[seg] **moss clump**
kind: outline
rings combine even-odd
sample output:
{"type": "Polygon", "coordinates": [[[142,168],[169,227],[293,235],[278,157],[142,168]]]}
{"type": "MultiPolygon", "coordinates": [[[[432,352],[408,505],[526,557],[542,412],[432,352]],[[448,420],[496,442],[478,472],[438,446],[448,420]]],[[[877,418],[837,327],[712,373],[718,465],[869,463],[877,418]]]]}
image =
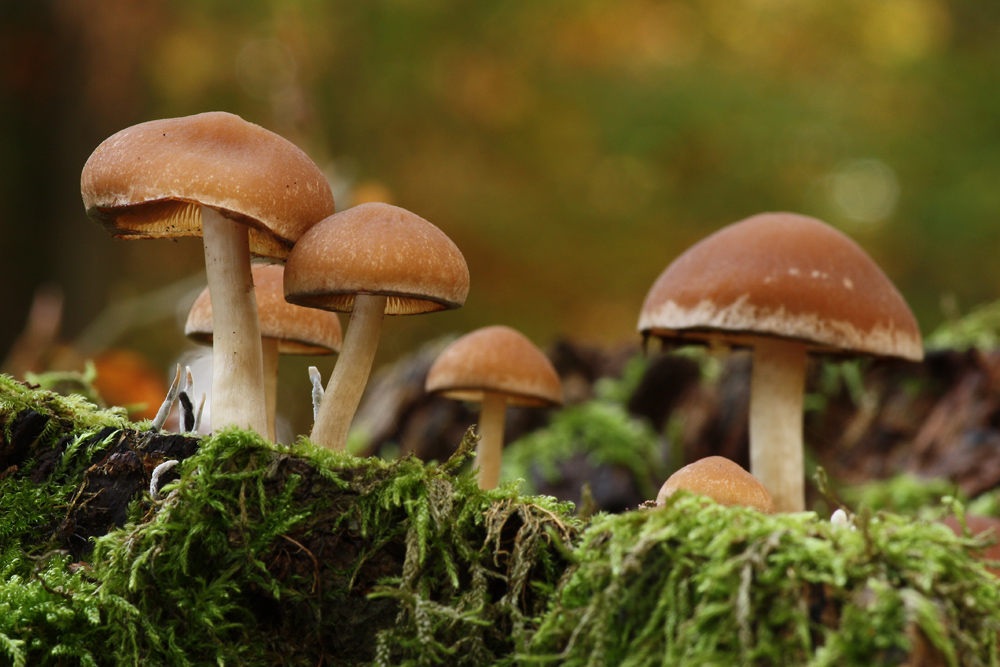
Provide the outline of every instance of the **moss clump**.
{"type": "Polygon", "coordinates": [[[202,440],[132,430],[117,412],[102,412],[82,399],[61,397],[0,379],[0,418],[6,433],[0,452],[13,462],[0,482],[0,612],[0,665],[199,665],[489,664],[505,660],[526,641],[567,563],[563,555],[577,531],[566,506],[544,498],[521,497],[512,487],[483,493],[473,479],[456,472],[475,445],[471,432],[452,461],[430,467],[410,457],[391,463],[320,451],[305,441],[291,448],[273,445],[250,433],[230,430],[202,440]],[[171,472],[174,480],[161,489],[166,499],[152,502],[148,490],[151,469],[169,455],[182,461],[171,472]]]}
{"type": "Polygon", "coordinates": [[[627,470],[641,497],[647,499],[655,497],[659,484],[667,475],[667,467],[663,459],[657,435],[647,422],[629,415],[624,406],[616,402],[603,399],[595,399],[560,411],[554,415],[550,424],[520,439],[505,449],[502,470],[502,479],[525,479],[528,491],[536,491],[531,480],[537,475],[551,484],[558,482],[563,474],[562,466],[576,457],[583,457],[592,467],[615,466],[627,470]]]}
{"type": "Polygon", "coordinates": [[[575,551],[579,559],[520,662],[527,664],[654,666],[659,665],[897,665],[918,649],[935,655],[943,665],[997,665],[1000,594],[995,580],[968,552],[971,541],[956,537],[944,526],[887,515],[856,518],[856,529],[834,526],[810,513],[768,516],[744,508],[727,508],[687,494],[675,494],[664,507],[596,518],[575,551]]]}
{"type": "MultiPolygon", "coordinates": [[[[116,646],[119,664],[138,663],[140,657],[165,665],[218,664],[394,664],[489,664],[512,652],[539,613],[565,565],[554,542],[568,542],[575,530],[562,518],[568,509],[545,499],[522,498],[510,489],[484,494],[470,477],[452,475],[459,461],[428,467],[410,457],[392,463],[318,451],[307,443],[291,448],[277,447],[244,432],[229,430],[204,441],[199,452],[182,463],[180,480],[164,489],[169,496],[136,524],[97,540],[94,569],[106,592],[127,598],[147,621],[139,634],[116,646]]],[[[111,620],[127,628],[129,619],[112,613],[111,620]]],[[[475,444],[469,435],[462,456],[475,444]]]]}
{"type": "Polygon", "coordinates": [[[1000,347],[1000,300],[977,306],[964,316],[948,320],[941,325],[925,339],[925,345],[931,349],[945,349],[963,351],[973,348],[983,350],[994,350],[1000,347]]]}
{"type": "Polygon", "coordinates": [[[115,596],[96,597],[97,583],[88,574],[89,566],[74,559],[73,552],[87,546],[86,539],[79,534],[74,511],[89,497],[81,493],[81,481],[91,463],[112,445],[109,435],[125,425],[123,410],[102,410],[79,396],[63,397],[0,375],[0,571],[0,663],[18,666],[54,664],[107,665],[101,657],[109,634],[101,624],[109,608],[128,605],[115,596]]]}
{"type": "Polygon", "coordinates": [[[874,511],[884,511],[912,516],[940,516],[942,507],[942,498],[957,498],[966,504],[968,499],[961,496],[960,489],[952,482],[945,479],[925,479],[909,474],[901,474],[884,480],[873,481],[857,486],[843,486],[838,489],[838,495],[842,496],[845,502],[852,507],[867,507],[874,511]]]}
{"type": "Polygon", "coordinates": [[[26,665],[499,665],[550,663],[573,665],[751,664],[895,665],[923,651],[950,665],[997,665],[1000,598],[996,582],[971,555],[980,540],[956,537],[945,527],[886,514],[856,518],[856,531],[803,514],[768,517],[678,493],[661,509],[598,516],[588,523],[569,518],[570,507],[547,498],[521,496],[511,485],[483,493],[474,479],[458,472],[476,441],[469,433],[452,461],[429,466],[412,458],[389,462],[321,451],[304,441],[292,447],[275,446],[243,431],[229,430],[203,440],[135,431],[120,416],[77,399],[60,397],[0,378],[0,645],[0,664],[26,665]],[[149,471],[167,456],[180,460],[157,502],[148,496],[149,471]]]}

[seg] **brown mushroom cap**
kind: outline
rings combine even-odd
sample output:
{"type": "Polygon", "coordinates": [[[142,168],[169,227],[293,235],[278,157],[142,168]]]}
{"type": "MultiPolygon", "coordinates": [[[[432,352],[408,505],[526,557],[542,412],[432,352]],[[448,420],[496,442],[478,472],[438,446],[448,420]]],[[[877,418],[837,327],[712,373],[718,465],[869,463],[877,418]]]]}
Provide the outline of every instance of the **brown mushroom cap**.
{"type": "Polygon", "coordinates": [[[720,340],[734,345],[745,344],[752,335],[766,335],[803,341],[815,352],[851,352],[918,360],[924,357],[918,324],[904,299],[874,261],[851,239],[820,220],[790,213],[764,213],[723,228],[691,247],[668,266],[650,289],[641,312],[638,327],[641,332],[667,339],[720,340]]]}
{"type": "Polygon", "coordinates": [[[200,204],[212,207],[226,217],[250,227],[250,250],[256,255],[284,259],[293,243],[314,223],[334,212],[334,199],[327,180],[317,166],[303,151],[277,134],[225,112],[212,112],[185,117],[150,121],[124,129],[102,142],[86,162],[81,176],[81,190],[88,215],[118,238],[156,238],[201,235],[200,204]]]}
{"type": "Polygon", "coordinates": [[[707,496],[719,503],[728,506],[747,506],[769,514],[775,511],[774,503],[767,489],[752,475],[737,464],[726,458],[717,456],[710,456],[678,469],[662,486],[657,496],[656,503],[661,506],[667,497],[681,489],[697,494],[707,496]]]}
{"type": "Polygon", "coordinates": [[[415,314],[458,308],[464,303],[469,289],[469,271],[463,256],[455,244],[439,229],[419,216],[404,209],[383,203],[365,203],[330,216],[314,225],[296,244],[286,264],[285,293],[287,301],[304,306],[344,312],[351,312],[356,294],[382,295],[387,297],[385,315],[415,314]]]}
{"type": "MultiPolygon", "coordinates": [[[[283,284],[283,267],[279,265],[261,265],[252,267],[252,274],[255,285],[261,336],[265,338],[272,338],[278,340],[278,352],[282,354],[313,355],[323,355],[339,352],[342,344],[342,331],[338,316],[331,312],[301,307],[287,302],[284,297],[283,284]]],[[[214,327],[212,306],[209,291],[206,287],[199,295],[192,306],[185,327],[185,335],[200,343],[211,344],[214,327]]]]}
{"type": "Polygon", "coordinates": [[[552,364],[531,341],[514,329],[504,326],[490,326],[472,332],[456,340],[441,353],[429,371],[425,386],[429,393],[440,393],[451,399],[481,402],[485,391],[506,394],[508,404],[533,407],[551,407],[561,405],[563,400],[561,382],[552,364]]]}

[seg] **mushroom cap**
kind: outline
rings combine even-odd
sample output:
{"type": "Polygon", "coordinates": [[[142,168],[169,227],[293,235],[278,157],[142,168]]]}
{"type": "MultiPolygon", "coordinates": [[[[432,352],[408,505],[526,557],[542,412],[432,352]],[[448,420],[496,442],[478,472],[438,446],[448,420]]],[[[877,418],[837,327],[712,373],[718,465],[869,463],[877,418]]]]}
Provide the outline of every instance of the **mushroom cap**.
{"type": "Polygon", "coordinates": [[[440,394],[456,400],[481,402],[486,392],[505,394],[508,404],[532,407],[552,407],[561,405],[563,400],[562,387],[558,374],[550,361],[535,345],[519,332],[509,327],[498,325],[478,329],[455,340],[440,354],[429,370],[425,385],[427,392],[440,394]]]}
{"type": "Polygon", "coordinates": [[[656,498],[657,505],[662,505],[667,497],[681,489],[697,494],[707,496],[725,506],[747,506],[769,514],[774,513],[774,505],[771,495],[759,480],[733,461],[720,456],[710,456],[687,465],[678,470],[663,484],[656,498]]]}
{"type": "Polygon", "coordinates": [[[316,164],[298,147],[276,134],[230,113],[211,112],[184,117],[149,121],[122,130],[99,144],[85,164],[81,178],[81,190],[87,214],[117,238],[164,238],[201,235],[200,204],[212,207],[225,217],[250,227],[250,249],[255,255],[284,259],[293,243],[314,223],[334,212],[334,199],[328,182],[316,164]]]}
{"type": "Polygon", "coordinates": [[[867,354],[917,360],[923,359],[922,339],[915,318],[902,296],[873,260],[849,237],[817,219],[790,213],[763,213],[721,229],[689,248],[664,270],[646,296],[637,327],[644,334],[669,339],[719,340],[736,345],[747,345],[753,336],[764,335],[804,341],[811,351],[867,354]]]}
{"type": "MultiPolygon", "coordinates": [[[[314,355],[323,355],[339,352],[342,344],[342,328],[336,313],[296,306],[285,301],[283,290],[283,267],[279,265],[254,265],[252,269],[262,338],[277,338],[279,354],[314,355]]],[[[184,332],[191,339],[204,344],[211,344],[214,329],[212,306],[207,286],[199,295],[190,309],[184,332]]]]}
{"type": "Polygon", "coordinates": [[[352,311],[355,294],[382,295],[387,297],[385,314],[390,315],[416,314],[457,308],[463,305],[469,289],[469,271],[463,256],[455,244],[439,229],[419,216],[404,209],[383,203],[365,203],[327,217],[316,224],[296,243],[286,263],[285,296],[289,302],[308,307],[344,312],[352,311]]]}

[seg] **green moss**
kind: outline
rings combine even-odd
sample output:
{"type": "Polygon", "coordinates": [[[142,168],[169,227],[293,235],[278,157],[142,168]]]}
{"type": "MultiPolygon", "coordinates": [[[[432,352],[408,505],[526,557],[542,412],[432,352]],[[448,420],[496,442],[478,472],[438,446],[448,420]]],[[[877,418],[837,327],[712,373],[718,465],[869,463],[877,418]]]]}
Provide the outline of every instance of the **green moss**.
{"type": "Polygon", "coordinates": [[[654,498],[658,490],[655,481],[667,478],[667,465],[663,462],[657,435],[649,424],[628,414],[627,410],[619,403],[602,399],[597,399],[556,412],[548,426],[533,432],[505,448],[502,466],[502,480],[524,479],[528,491],[535,491],[530,481],[534,470],[550,482],[558,480],[561,474],[560,465],[578,455],[583,455],[592,466],[612,465],[627,468],[644,498],[654,498]]]}
{"type": "Polygon", "coordinates": [[[107,664],[100,656],[108,636],[102,625],[102,610],[107,606],[95,595],[97,585],[87,577],[82,566],[72,566],[66,555],[54,554],[40,561],[28,559],[21,553],[8,553],[2,555],[3,568],[0,573],[3,582],[0,586],[0,663],[18,666],[49,664],[69,664],[92,665],[107,664]]]}
{"type": "Polygon", "coordinates": [[[675,494],[664,507],[598,518],[588,527],[576,552],[578,560],[520,663],[557,663],[563,665],[898,665],[910,652],[917,630],[953,665],[996,665],[1000,602],[996,580],[968,553],[969,541],[955,537],[946,527],[886,514],[858,519],[858,530],[834,526],[810,513],[768,516],[743,508],[726,508],[688,494],[675,494]]]}
{"type": "MultiPolygon", "coordinates": [[[[8,462],[0,481],[0,665],[500,665],[550,663],[573,665],[889,665],[905,660],[915,641],[927,643],[954,665],[996,665],[1000,602],[996,581],[969,554],[979,541],[956,537],[944,527],[887,514],[860,517],[856,532],[804,514],[769,517],[679,494],[663,508],[579,521],[570,517],[571,507],[548,498],[523,496],[511,484],[487,493],[459,469],[476,443],[470,432],[450,461],[430,466],[409,457],[391,462],[320,451],[305,441],[282,448],[243,431],[227,430],[204,440],[173,469],[180,475],[160,490],[166,499],[154,503],[142,486],[126,499],[128,523],[94,538],[92,551],[74,546],[74,510],[99,502],[92,477],[124,439],[145,453],[152,435],[133,431],[117,411],[108,412],[75,398],[60,397],[0,378],[1,457],[8,462]]],[[[141,472],[147,485],[150,460],[143,460],[141,472]]]]}
{"type": "MultiPolygon", "coordinates": [[[[553,541],[568,541],[575,531],[563,516],[567,509],[548,500],[523,498],[510,488],[484,494],[470,477],[451,475],[459,460],[429,468],[411,457],[392,463],[321,452],[305,442],[291,449],[274,446],[244,432],[229,430],[205,441],[197,454],[182,463],[180,480],[164,489],[168,499],[137,525],[97,540],[94,572],[103,582],[103,590],[129,599],[149,622],[131,646],[125,644],[119,662],[131,664],[143,656],[160,664],[315,664],[320,656],[336,664],[438,664],[486,664],[511,651],[547,599],[536,592],[538,586],[552,588],[563,568],[553,541]]],[[[475,442],[470,436],[461,456],[466,455],[475,442]]]]}
{"type": "Polygon", "coordinates": [[[977,306],[964,316],[944,322],[925,339],[925,345],[931,349],[944,349],[964,351],[973,348],[987,350],[993,350],[1000,347],[1000,300],[977,306]]]}
{"type": "Polygon", "coordinates": [[[927,479],[908,474],[902,474],[887,479],[870,482],[859,486],[842,486],[837,492],[850,507],[866,507],[875,511],[884,511],[930,519],[937,519],[951,512],[955,501],[962,503],[970,514],[985,516],[1000,516],[1000,491],[992,490],[971,499],[966,497],[952,481],[944,479],[927,479]]]}
{"type": "Polygon", "coordinates": [[[22,383],[6,375],[0,375],[0,415],[3,415],[4,433],[9,440],[14,423],[12,417],[26,410],[38,412],[52,420],[43,436],[43,444],[52,444],[52,438],[69,432],[76,433],[91,431],[110,425],[121,427],[127,423],[126,413],[123,408],[104,409],[97,406],[85,396],[77,393],[63,396],[38,386],[22,383]]]}
{"type": "Polygon", "coordinates": [[[97,583],[88,575],[86,564],[74,563],[64,547],[65,538],[71,536],[72,528],[65,525],[67,513],[79,491],[79,479],[91,458],[108,444],[107,439],[94,437],[107,428],[120,428],[126,423],[121,410],[103,410],[79,396],[65,397],[0,376],[0,420],[3,435],[0,446],[3,470],[0,476],[0,663],[15,665],[75,664],[86,665],[109,664],[100,658],[108,635],[102,624],[102,611],[124,602],[110,595],[101,602],[96,595],[97,583]],[[46,452],[61,451],[58,461],[43,475],[36,474],[46,452]]]}
{"type": "MultiPolygon", "coordinates": [[[[960,496],[959,491],[955,484],[946,479],[925,479],[909,474],[902,474],[888,479],[871,482],[858,486],[845,486],[837,491],[848,505],[854,507],[866,507],[876,511],[885,511],[913,516],[930,513],[941,513],[942,498],[960,496]]],[[[966,498],[959,498],[965,503],[966,498]]]]}

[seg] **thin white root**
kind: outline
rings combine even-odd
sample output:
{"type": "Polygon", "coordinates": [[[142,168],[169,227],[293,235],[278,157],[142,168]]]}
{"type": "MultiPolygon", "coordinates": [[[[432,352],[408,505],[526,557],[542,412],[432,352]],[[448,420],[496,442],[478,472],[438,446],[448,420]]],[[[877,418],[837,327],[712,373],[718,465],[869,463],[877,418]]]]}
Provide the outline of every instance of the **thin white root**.
{"type": "Polygon", "coordinates": [[[167,460],[155,467],[152,472],[149,489],[151,497],[153,501],[160,501],[162,498],[159,493],[159,480],[162,475],[178,464],[179,460],[167,460]]]}
{"type": "Polygon", "coordinates": [[[151,427],[151,431],[158,432],[162,428],[178,396],[181,376],[181,369],[178,363],[176,371],[175,377],[168,391],[165,399],[152,422],[151,427]]]}
{"type": "Polygon", "coordinates": [[[317,367],[311,365],[308,369],[310,379],[312,386],[312,398],[314,421],[316,420],[324,394],[324,389],[321,375],[317,367]]]}

